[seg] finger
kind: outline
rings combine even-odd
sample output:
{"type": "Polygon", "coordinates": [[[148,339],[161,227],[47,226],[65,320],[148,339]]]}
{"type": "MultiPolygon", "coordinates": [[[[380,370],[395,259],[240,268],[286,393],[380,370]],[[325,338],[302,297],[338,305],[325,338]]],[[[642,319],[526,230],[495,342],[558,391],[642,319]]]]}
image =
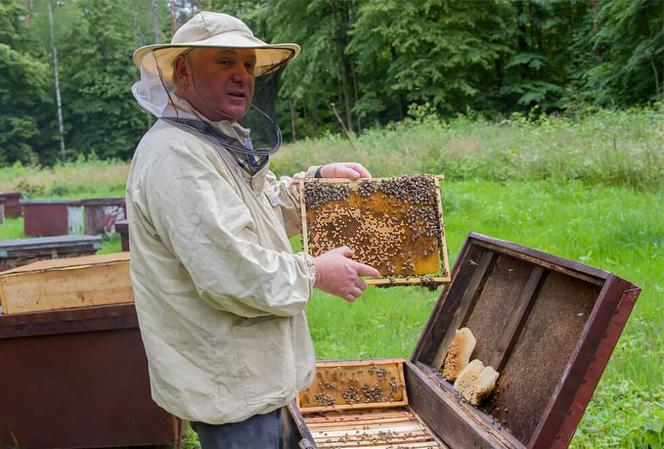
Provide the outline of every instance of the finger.
{"type": "Polygon", "coordinates": [[[335,176],[339,178],[356,179],[360,177],[361,176],[359,172],[348,166],[340,166],[336,168],[335,176]]]}
{"type": "Polygon", "coordinates": [[[362,295],[363,291],[360,289],[356,287],[354,287],[351,289],[351,293],[354,297],[354,299],[362,295]]]}
{"type": "Polygon", "coordinates": [[[354,267],[356,270],[357,274],[363,276],[380,277],[380,272],[376,269],[368,265],[357,262],[356,261],[354,267]]]}
{"type": "Polygon", "coordinates": [[[342,299],[343,299],[349,302],[353,302],[356,298],[352,293],[348,293],[344,295],[343,294],[342,299]]]}
{"type": "Polygon", "coordinates": [[[366,289],[367,285],[366,281],[365,281],[361,278],[359,276],[355,282],[355,286],[361,290],[362,291],[364,291],[366,289]]]}
{"type": "Polygon", "coordinates": [[[361,178],[371,178],[372,176],[370,172],[361,164],[357,163],[350,163],[350,165],[355,171],[359,173],[361,178]]]}

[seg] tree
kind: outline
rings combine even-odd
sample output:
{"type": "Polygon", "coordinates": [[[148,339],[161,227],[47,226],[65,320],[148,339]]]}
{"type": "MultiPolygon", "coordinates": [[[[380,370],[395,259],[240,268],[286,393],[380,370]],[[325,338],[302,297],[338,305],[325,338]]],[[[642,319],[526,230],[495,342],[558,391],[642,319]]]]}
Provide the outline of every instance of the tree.
{"type": "Polygon", "coordinates": [[[57,52],[57,46],[55,38],[54,27],[53,9],[51,0],[47,0],[49,27],[50,43],[53,61],[54,85],[56,100],[58,123],[61,158],[62,161],[66,160],[63,120],[61,96],[59,78],[59,72],[57,52]]]}
{"type": "Polygon", "coordinates": [[[595,49],[601,49],[599,63],[588,70],[585,74],[585,89],[590,92],[600,105],[626,106],[643,102],[647,100],[664,98],[664,7],[661,0],[602,0],[599,5],[594,18],[597,24],[595,32],[591,39],[595,49]]]}
{"type": "Polygon", "coordinates": [[[33,163],[39,161],[38,147],[49,140],[48,131],[44,117],[34,112],[46,110],[50,104],[48,93],[49,66],[31,53],[37,46],[35,41],[30,38],[23,19],[28,11],[17,0],[0,2],[0,163],[10,163],[14,162],[33,163]]]}
{"type": "Polygon", "coordinates": [[[496,62],[509,51],[508,42],[510,31],[508,25],[509,3],[504,1],[484,2],[473,2],[461,0],[428,0],[421,2],[403,2],[396,0],[368,0],[359,8],[357,21],[352,32],[351,50],[357,57],[359,69],[364,76],[360,106],[363,114],[369,115],[386,111],[386,118],[395,117],[390,111],[396,103],[399,117],[403,117],[403,110],[411,103],[423,104],[427,103],[443,114],[464,111],[468,108],[487,108],[494,83],[493,72],[496,62]]]}

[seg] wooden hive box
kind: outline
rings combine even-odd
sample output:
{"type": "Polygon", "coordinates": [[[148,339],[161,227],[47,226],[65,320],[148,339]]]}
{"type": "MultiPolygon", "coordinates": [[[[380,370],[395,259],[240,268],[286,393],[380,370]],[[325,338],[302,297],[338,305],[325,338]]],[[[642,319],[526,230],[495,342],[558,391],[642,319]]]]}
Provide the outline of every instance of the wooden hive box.
{"type": "Polygon", "coordinates": [[[473,233],[468,236],[452,272],[452,283],[442,292],[410,360],[322,362],[312,385],[291,404],[285,422],[291,447],[332,448],[440,448],[459,449],[474,448],[529,449],[564,448],[568,446],[640,292],[638,287],[605,271],[483,235],[473,233]],[[470,405],[440,374],[439,370],[456,329],[469,327],[478,341],[471,359],[478,359],[500,371],[495,390],[481,406],[470,405]],[[395,382],[390,386],[380,382],[386,378],[395,382]],[[403,382],[394,373],[402,370],[403,382]]]}
{"type": "Polygon", "coordinates": [[[0,276],[0,304],[5,315],[13,314],[120,303],[133,301],[133,294],[129,272],[129,253],[108,254],[40,261],[2,272],[0,276]]]}

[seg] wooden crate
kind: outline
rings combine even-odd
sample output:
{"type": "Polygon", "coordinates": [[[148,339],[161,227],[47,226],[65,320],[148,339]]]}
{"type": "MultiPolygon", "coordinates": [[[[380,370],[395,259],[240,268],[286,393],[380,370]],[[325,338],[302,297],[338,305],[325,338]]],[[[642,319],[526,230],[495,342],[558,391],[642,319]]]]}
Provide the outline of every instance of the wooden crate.
{"type": "Polygon", "coordinates": [[[3,313],[7,315],[21,313],[129,302],[133,302],[134,297],[129,274],[129,253],[108,254],[40,261],[0,273],[0,301],[3,313]]]}
{"type": "Polygon", "coordinates": [[[376,178],[353,181],[346,179],[304,179],[300,197],[302,220],[304,250],[314,256],[341,246],[348,246],[354,251],[353,260],[373,266],[382,274],[379,279],[367,279],[368,284],[387,286],[421,284],[433,286],[449,282],[450,277],[439,182],[442,176],[414,175],[392,178],[376,178]]]}
{"type": "Polygon", "coordinates": [[[319,413],[317,420],[295,402],[289,406],[290,443],[305,438],[310,448],[343,447],[384,448],[393,447],[443,448],[562,449],[568,446],[640,292],[638,287],[607,272],[507,242],[473,233],[469,235],[454,266],[451,285],[442,292],[410,360],[403,362],[407,406],[363,408],[362,414],[372,413],[372,421],[357,428],[351,423],[366,421],[366,415],[358,416],[357,410],[334,407],[319,413]],[[440,368],[455,331],[467,326],[478,340],[471,359],[478,359],[501,372],[495,390],[481,406],[473,406],[460,396],[450,383],[441,377],[440,368]],[[410,431],[395,432],[389,419],[395,419],[410,431]],[[326,421],[334,431],[325,435],[320,425],[326,421]],[[354,438],[370,429],[369,436],[354,438]],[[374,431],[379,421],[386,425],[374,431]],[[422,426],[413,425],[416,419],[422,426]]]}

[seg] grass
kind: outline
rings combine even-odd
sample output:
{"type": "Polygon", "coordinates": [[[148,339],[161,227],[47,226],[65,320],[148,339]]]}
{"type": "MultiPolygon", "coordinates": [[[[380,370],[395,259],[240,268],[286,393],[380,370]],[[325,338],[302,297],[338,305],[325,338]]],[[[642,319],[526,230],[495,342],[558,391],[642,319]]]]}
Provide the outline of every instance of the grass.
{"type": "Polygon", "coordinates": [[[9,167],[0,168],[0,192],[15,191],[21,191],[23,198],[34,199],[64,197],[71,199],[80,199],[92,197],[119,196],[124,196],[124,188],[129,168],[129,164],[125,162],[111,161],[78,161],[59,165],[49,168],[24,167],[19,164],[9,167]]]}
{"type": "MultiPolygon", "coordinates": [[[[642,293],[573,440],[571,448],[662,448],[664,439],[664,312],[664,220],[664,117],[661,104],[653,109],[617,112],[602,111],[573,119],[542,117],[530,122],[519,116],[501,123],[459,118],[446,122],[430,119],[407,122],[382,130],[366,132],[355,141],[356,151],[346,141],[334,136],[288,145],[275,157],[273,167],[278,173],[287,174],[313,164],[336,160],[359,160],[379,176],[419,172],[444,173],[443,196],[450,261],[454,260],[468,232],[476,231],[605,269],[642,287],[642,293]]],[[[369,289],[354,305],[317,291],[306,309],[318,357],[322,359],[385,357],[409,357],[439,295],[419,288],[369,289]]],[[[123,195],[128,163],[77,162],[40,170],[23,167],[0,168],[0,191],[21,189],[34,198],[58,196],[72,198],[123,195]]],[[[0,239],[22,237],[22,220],[8,220],[0,226],[0,239]]],[[[103,242],[103,252],[119,251],[119,240],[113,236],[103,242]]],[[[196,438],[190,431],[183,447],[197,448],[196,438]]]]}

